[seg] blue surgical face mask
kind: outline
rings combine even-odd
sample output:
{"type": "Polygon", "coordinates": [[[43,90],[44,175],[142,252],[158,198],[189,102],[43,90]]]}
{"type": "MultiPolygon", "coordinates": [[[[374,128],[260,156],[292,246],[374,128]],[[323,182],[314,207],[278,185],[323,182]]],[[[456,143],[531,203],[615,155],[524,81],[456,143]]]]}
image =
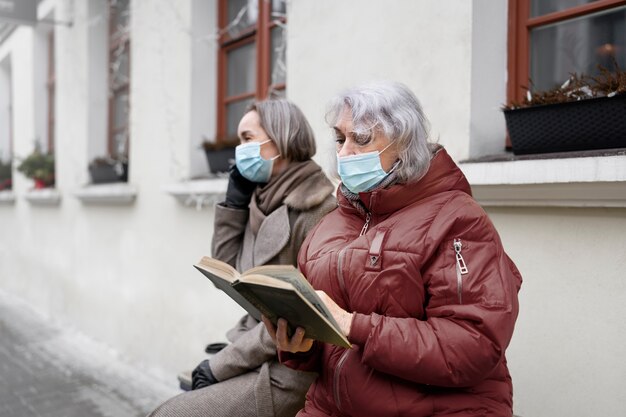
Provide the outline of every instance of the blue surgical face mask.
{"type": "Polygon", "coordinates": [[[271,159],[267,160],[262,158],[260,154],[260,146],[266,143],[270,142],[270,140],[263,142],[249,142],[236,146],[235,153],[236,165],[241,174],[250,181],[258,183],[265,183],[269,182],[271,175],[274,160],[281,155],[278,155],[271,159]]]}
{"type": "Polygon", "coordinates": [[[383,170],[380,159],[380,155],[392,144],[390,143],[381,152],[375,151],[354,155],[342,157],[337,155],[338,172],[344,185],[353,193],[365,192],[381,182],[388,174],[383,170]]]}

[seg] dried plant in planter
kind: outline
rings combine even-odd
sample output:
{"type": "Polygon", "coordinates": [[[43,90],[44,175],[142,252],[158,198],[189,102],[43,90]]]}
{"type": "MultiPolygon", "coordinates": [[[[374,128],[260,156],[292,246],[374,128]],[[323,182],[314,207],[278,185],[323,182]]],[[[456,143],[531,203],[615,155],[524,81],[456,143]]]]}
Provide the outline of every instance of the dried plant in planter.
{"type": "Polygon", "coordinates": [[[88,168],[91,178],[92,183],[96,184],[116,182],[124,182],[128,180],[128,159],[124,156],[120,156],[115,158],[108,156],[104,157],[96,157],[90,162],[88,168]]]}
{"type": "Polygon", "coordinates": [[[200,146],[206,151],[217,151],[221,150],[225,148],[233,148],[240,144],[240,139],[235,135],[230,136],[220,137],[213,140],[209,140],[206,136],[200,146]]]}
{"type": "MultiPolygon", "coordinates": [[[[594,77],[583,74],[579,75],[575,73],[571,73],[569,79],[560,87],[545,91],[541,91],[531,92],[531,88],[524,87],[527,91],[525,99],[521,102],[512,101],[510,104],[503,106],[503,110],[510,110],[548,104],[553,104],[577,101],[587,99],[601,97],[613,97],[613,96],[626,93],[626,71],[621,70],[617,62],[614,62],[615,71],[611,71],[602,66],[598,65],[600,75],[594,77]]],[[[531,87],[533,81],[529,80],[531,87]]]]}

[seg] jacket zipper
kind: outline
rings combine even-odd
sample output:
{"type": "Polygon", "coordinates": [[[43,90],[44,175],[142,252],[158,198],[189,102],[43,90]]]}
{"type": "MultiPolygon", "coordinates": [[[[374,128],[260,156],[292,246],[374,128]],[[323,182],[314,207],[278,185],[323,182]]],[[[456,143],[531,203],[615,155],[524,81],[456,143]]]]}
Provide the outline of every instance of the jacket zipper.
{"type": "Polygon", "coordinates": [[[346,360],[350,350],[346,349],[343,353],[339,360],[335,369],[335,373],[333,377],[333,390],[336,406],[339,411],[342,412],[342,408],[340,395],[339,390],[339,379],[341,370],[346,360]]]}
{"type": "Polygon", "coordinates": [[[367,232],[371,218],[371,213],[369,212],[367,212],[366,216],[366,220],[364,225],[363,226],[359,236],[362,236],[367,232]]]}
{"type": "Polygon", "coordinates": [[[341,249],[338,255],[337,268],[337,276],[339,284],[341,290],[345,300],[347,300],[346,295],[347,295],[346,291],[344,278],[343,273],[343,259],[347,248],[343,247],[345,248],[341,249]]]}
{"type": "Polygon", "coordinates": [[[460,239],[454,239],[453,245],[454,247],[456,262],[457,288],[459,304],[462,304],[462,291],[463,289],[462,276],[469,272],[461,253],[462,249],[462,243],[460,239]]]}
{"type": "MultiPolygon", "coordinates": [[[[341,412],[342,405],[339,390],[339,378],[344,364],[350,351],[346,349],[343,353],[339,360],[335,369],[335,373],[333,377],[333,392],[337,409],[341,412]]],[[[340,251],[339,255],[338,264],[338,276],[340,284],[345,294],[345,284],[343,280],[343,276],[342,267],[343,262],[344,248],[340,251]]],[[[363,236],[367,232],[371,218],[371,213],[367,211],[366,215],[366,219],[359,236],[363,236]]]]}

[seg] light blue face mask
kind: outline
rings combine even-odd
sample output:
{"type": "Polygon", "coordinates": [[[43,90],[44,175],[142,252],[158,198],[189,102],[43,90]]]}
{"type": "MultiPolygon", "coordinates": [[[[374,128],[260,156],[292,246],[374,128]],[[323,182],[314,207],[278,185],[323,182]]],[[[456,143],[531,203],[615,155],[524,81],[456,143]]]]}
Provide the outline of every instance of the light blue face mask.
{"type": "Polygon", "coordinates": [[[383,170],[380,160],[380,155],[393,143],[389,143],[381,152],[375,151],[354,155],[342,157],[337,155],[338,172],[344,185],[353,193],[365,192],[380,182],[389,174],[383,170]]]}
{"type": "Polygon", "coordinates": [[[262,142],[251,142],[238,145],[235,150],[236,165],[241,174],[247,179],[253,182],[260,183],[267,183],[270,179],[274,160],[281,155],[278,155],[271,159],[267,160],[262,158],[260,154],[260,146],[266,143],[270,142],[270,140],[262,142]]]}

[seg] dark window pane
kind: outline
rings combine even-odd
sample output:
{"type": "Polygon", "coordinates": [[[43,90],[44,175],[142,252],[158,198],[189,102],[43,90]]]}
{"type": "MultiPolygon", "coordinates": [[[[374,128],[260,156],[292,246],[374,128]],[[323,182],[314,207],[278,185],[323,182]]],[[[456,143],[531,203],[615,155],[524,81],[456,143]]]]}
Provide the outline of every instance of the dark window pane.
{"type": "Polygon", "coordinates": [[[280,26],[276,26],[271,29],[271,42],[270,46],[271,50],[271,61],[270,85],[282,83],[286,82],[286,36],[285,29],[280,26]]]}
{"type": "Polygon", "coordinates": [[[113,128],[116,129],[127,126],[128,124],[129,98],[127,91],[123,91],[118,93],[114,96],[113,103],[113,113],[114,117],[113,122],[113,128]]]}
{"type": "Polygon", "coordinates": [[[129,16],[130,12],[129,3],[130,0],[110,0],[112,6],[113,32],[116,33],[123,28],[127,28],[129,23],[129,16]]]}
{"type": "Polygon", "coordinates": [[[553,88],[560,85],[569,78],[571,73],[598,75],[598,64],[613,70],[613,56],[622,69],[626,68],[626,6],[590,15],[531,30],[530,43],[530,77],[534,85],[533,90],[544,90],[553,88]]]}
{"type": "Polygon", "coordinates": [[[129,83],[130,69],[130,57],[128,48],[126,43],[122,43],[111,55],[111,62],[110,66],[112,83],[112,87],[115,89],[129,83]]]}
{"type": "Polygon", "coordinates": [[[272,17],[281,17],[285,15],[286,13],[286,0],[271,0],[271,5],[272,17]]]}
{"type": "Polygon", "coordinates": [[[539,16],[555,12],[566,10],[566,9],[594,2],[598,0],[531,0],[531,17],[539,16]]]}
{"type": "Polygon", "coordinates": [[[124,129],[120,131],[113,134],[113,156],[123,156],[128,157],[128,129],[124,129]]]}
{"type": "Polygon", "coordinates": [[[227,20],[225,29],[226,29],[231,37],[236,37],[244,30],[256,24],[258,17],[258,0],[227,0],[227,20]]]}
{"type": "Polygon", "coordinates": [[[227,130],[227,136],[234,136],[237,134],[237,130],[239,122],[243,115],[247,106],[255,100],[252,98],[238,101],[227,104],[226,108],[227,130]]]}
{"type": "Polygon", "coordinates": [[[229,51],[227,55],[227,95],[232,96],[256,91],[256,43],[252,42],[241,47],[229,51]]]}

